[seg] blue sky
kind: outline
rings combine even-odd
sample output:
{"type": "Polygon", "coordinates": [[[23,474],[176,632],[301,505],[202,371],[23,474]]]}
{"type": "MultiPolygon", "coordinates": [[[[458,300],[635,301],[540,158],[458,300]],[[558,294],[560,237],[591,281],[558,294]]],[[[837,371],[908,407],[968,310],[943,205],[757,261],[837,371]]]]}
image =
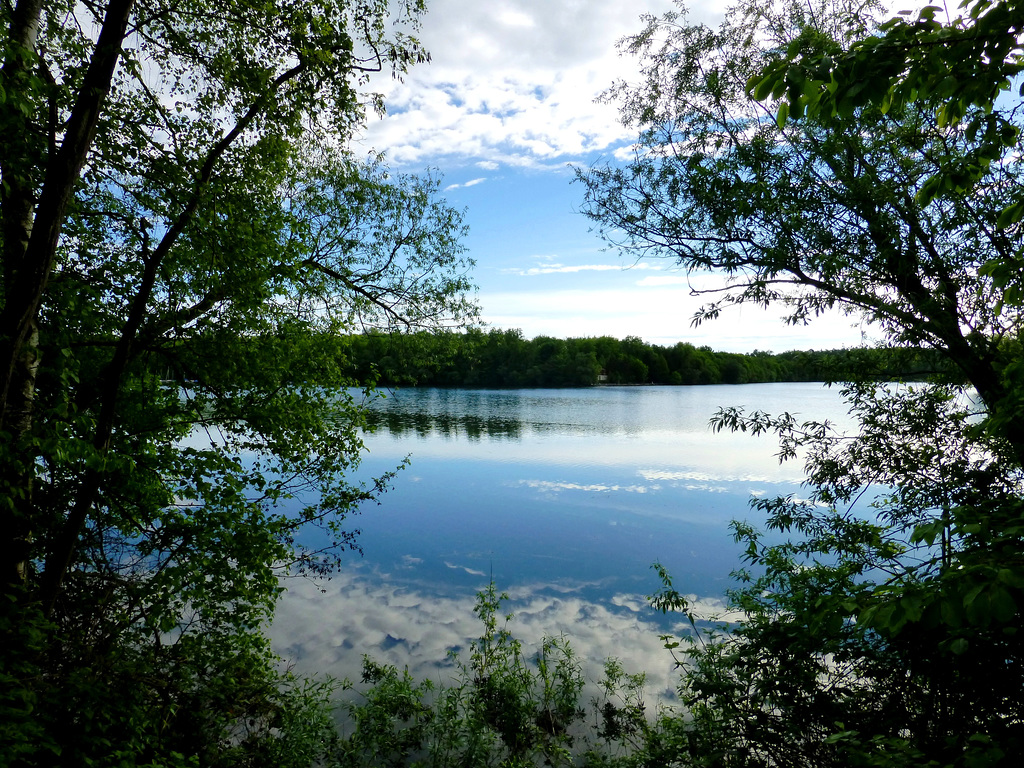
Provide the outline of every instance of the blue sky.
{"type": "MultiPolygon", "coordinates": [[[[669,345],[681,340],[729,351],[820,349],[855,345],[861,341],[861,328],[849,317],[825,317],[801,329],[784,326],[777,313],[747,307],[731,310],[716,321],[693,329],[690,319],[703,300],[690,296],[686,277],[666,261],[652,260],[637,264],[628,256],[606,248],[580,212],[584,190],[572,181],[571,166],[613,160],[631,143],[631,133],[619,124],[615,106],[594,101],[615,79],[635,79],[635,63],[617,52],[616,41],[642,28],[641,13],[660,14],[674,7],[670,0],[429,0],[421,36],[432,55],[432,63],[415,69],[402,81],[373,83],[385,95],[389,113],[383,120],[372,119],[360,143],[366,150],[384,151],[392,168],[410,173],[436,168],[444,177],[445,196],[452,205],[465,209],[470,231],[466,244],[477,263],[475,275],[484,322],[493,327],[522,329],[526,336],[636,335],[649,342],[669,345]]],[[[714,24],[721,18],[724,0],[690,2],[690,18],[714,24]]]]}

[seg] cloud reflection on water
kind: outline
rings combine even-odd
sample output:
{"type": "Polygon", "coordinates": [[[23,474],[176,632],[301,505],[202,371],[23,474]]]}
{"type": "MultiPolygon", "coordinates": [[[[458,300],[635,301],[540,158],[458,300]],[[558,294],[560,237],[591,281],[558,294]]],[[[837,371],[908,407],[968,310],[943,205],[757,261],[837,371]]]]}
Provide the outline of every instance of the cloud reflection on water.
{"type": "Polygon", "coordinates": [[[538,480],[520,480],[517,484],[530,488],[551,492],[557,492],[565,490],[603,493],[610,492],[645,493],[654,490],[658,490],[659,486],[628,485],[584,484],[569,482],[561,482],[538,480]]]}
{"type": "MultiPolygon", "coordinates": [[[[473,611],[475,597],[471,594],[432,594],[429,589],[356,568],[324,583],[299,578],[285,581],[287,588],[270,631],[275,650],[299,673],[359,681],[363,653],[400,668],[407,667],[416,678],[447,682],[454,669],[448,652],[468,649],[470,641],[479,636],[481,627],[473,611]]],[[[646,671],[650,696],[664,696],[673,692],[676,678],[673,661],[658,636],[667,632],[686,634],[688,625],[683,616],[665,623],[640,594],[616,593],[606,602],[593,602],[579,594],[584,585],[555,587],[522,585],[509,589],[509,609],[516,615],[511,628],[529,654],[547,636],[567,635],[581,662],[587,682],[595,686],[601,676],[603,661],[611,656],[620,659],[628,672],[646,671]]],[[[692,598],[695,611],[702,616],[723,615],[722,600],[692,598]]],[[[479,590],[487,585],[481,579],[479,590]]]]}

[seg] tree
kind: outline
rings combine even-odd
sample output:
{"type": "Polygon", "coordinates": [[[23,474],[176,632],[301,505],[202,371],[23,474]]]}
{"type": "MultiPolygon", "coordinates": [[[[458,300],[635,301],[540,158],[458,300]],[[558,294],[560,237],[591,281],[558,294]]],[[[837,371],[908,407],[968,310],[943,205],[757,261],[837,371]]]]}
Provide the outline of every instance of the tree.
{"type": "Polygon", "coordinates": [[[379,161],[355,162],[342,148],[365,114],[361,91],[374,71],[401,72],[428,57],[413,36],[423,3],[149,2],[122,0],[83,4],[26,1],[3,5],[3,69],[0,78],[0,237],[3,302],[0,312],[0,593],[2,753],[32,765],[59,753],[67,763],[213,763],[243,746],[257,754],[302,733],[296,708],[318,699],[286,694],[259,628],[273,610],[282,572],[327,571],[356,540],[345,517],[386,487],[388,476],[361,485],[344,479],[358,461],[360,417],[351,398],[336,388],[349,382],[334,337],[356,326],[457,324],[472,316],[460,214],[436,199],[437,179],[392,177],[379,161]]]}
{"type": "Polygon", "coordinates": [[[796,423],[791,417],[724,411],[716,418],[717,427],[778,434],[783,458],[806,456],[808,498],[764,498],[755,503],[766,515],[767,527],[793,536],[789,543],[769,545],[751,525],[734,524],[749,566],[730,598],[744,618],[737,627],[719,626],[708,643],[693,642],[687,652],[695,667],[683,678],[683,703],[696,713],[693,754],[722,749],[739,765],[871,765],[996,765],[1020,747],[1023,700],[1019,694],[1024,658],[1019,632],[1024,576],[1019,523],[1021,470],[972,430],[973,404],[952,387],[888,390],[861,383],[845,390],[861,428],[857,436],[839,435],[828,424],[796,423]],[[859,498],[871,498],[870,507],[857,504],[859,498]]]}
{"type": "MultiPolygon", "coordinates": [[[[640,86],[618,85],[608,96],[621,99],[623,121],[642,129],[635,159],[624,167],[596,167],[579,175],[586,189],[586,212],[609,241],[642,256],[673,258],[691,271],[711,270],[726,276],[720,299],[705,306],[694,322],[715,318],[726,305],[747,302],[788,306],[790,323],[802,323],[833,307],[869,319],[894,342],[939,349],[978,391],[1017,452],[1024,443],[1013,394],[1019,378],[1011,344],[1020,323],[1013,282],[992,280],[988,264],[1015,264],[1021,230],[996,226],[999,213],[1021,186],[1021,165],[1012,161],[990,166],[971,194],[942,197],[923,205],[915,193],[937,169],[973,149],[968,134],[937,125],[928,111],[909,105],[886,114],[867,106],[843,124],[808,121],[777,126],[773,109],[746,94],[746,73],[762,70],[791,39],[810,27],[841,41],[847,34],[845,7],[822,3],[810,19],[802,8],[783,6],[780,13],[740,6],[720,30],[682,24],[677,14],[648,19],[648,28],[626,42],[626,49],[642,56],[645,80],[640,86]]],[[[1010,104],[1003,117],[1017,120],[1017,108],[1010,104]]]]}
{"type": "MultiPolygon", "coordinates": [[[[914,17],[912,11],[901,11],[897,17],[878,25],[876,33],[858,38],[845,50],[828,44],[809,30],[791,43],[785,53],[748,81],[748,87],[757,98],[786,96],[779,104],[778,120],[797,119],[807,112],[823,122],[870,104],[884,111],[913,102],[923,103],[935,112],[939,126],[955,126],[968,117],[965,129],[976,143],[975,150],[931,177],[917,193],[923,203],[942,193],[962,194],[977,183],[988,166],[1015,148],[1020,128],[996,109],[997,101],[1013,88],[1013,81],[1024,69],[1024,47],[1020,44],[1024,25],[1024,6],[1014,0],[965,0],[959,5],[965,15],[936,19],[943,8],[927,5],[914,17]]],[[[1024,201],[1016,200],[1005,207],[999,218],[1000,225],[1012,224],[1024,217],[1024,201]]],[[[1024,95],[1024,84],[1017,93],[1024,95]]]]}
{"type": "MultiPolygon", "coordinates": [[[[857,385],[846,392],[860,423],[859,435],[835,435],[826,424],[798,424],[790,417],[725,411],[716,427],[779,434],[782,458],[805,458],[809,498],[756,499],[769,527],[792,538],[782,545],[767,545],[755,528],[736,527],[751,566],[730,597],[742,620],[688,641],[680,692],[694,719],[667,740],[679,764],[778,765],[987,765],[1001,762],[1020,748],[1022,719],[1020,623],[1024,601],[1024,531],[1019,524],[1024,456],[1019,259],[1024,231],[1002,213],[1020,198],[1020,104],[966,102],[962,119],[1013,125],[998,161],[979,164],[974,175],[933,195],[934,180],[986,150],[986,135],[937,118],[931,104],[896,98],[876,106],[871,99],[834,110],[778,111],[786,90],[763,89],[756,80],[792,50],[822,52],[839,61],[875,28],[873,8],[839,2],[740,4],[717,31],[687,23],[678,13],[648,20],[645,30],[624,44],[644,62],[643,82],[614,88],[627,123],[641,129],[636,155],[625,167],[603,166],[581,174],[590,215],[606,238],[635,255],[671,258],[689,270],[722,274],[721,297],[701,310],[694,322],[712,319],[732,303],[785,305],[794,324],[836,308],[872,322],[892,345],[929,348],[954,367],[945,385],[908,393],[857,385]]],[[[686,602],[667,582],[655,605],[686,612],[686,602]]]]}

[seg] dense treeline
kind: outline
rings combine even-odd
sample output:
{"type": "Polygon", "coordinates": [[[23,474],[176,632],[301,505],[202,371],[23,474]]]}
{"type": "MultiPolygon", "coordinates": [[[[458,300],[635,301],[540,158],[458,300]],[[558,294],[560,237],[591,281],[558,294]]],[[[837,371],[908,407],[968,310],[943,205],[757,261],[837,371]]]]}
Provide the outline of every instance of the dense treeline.
{"type": "Polygon", "coordinates": [[[632,335],[620,340],[609,336],[561,339],[543,336],[527,340],[519,330],[469,330],[463,333],[421,332],[402,334],[371,333],[344,337],[339,341],[355,379],[362,383],[374,382],[386,386],[449,386],[495,388],[591,386],[597,384],[665,384],[684,385],[839,380],[853,371],[876,378],[921,376],[935,372],[940,363],[925,351],[862,348],[824,351],[795,351],[776,354],[759,350],[748,354],[722,352],[684,342],[667,347],[647,343],[632,335]]]}

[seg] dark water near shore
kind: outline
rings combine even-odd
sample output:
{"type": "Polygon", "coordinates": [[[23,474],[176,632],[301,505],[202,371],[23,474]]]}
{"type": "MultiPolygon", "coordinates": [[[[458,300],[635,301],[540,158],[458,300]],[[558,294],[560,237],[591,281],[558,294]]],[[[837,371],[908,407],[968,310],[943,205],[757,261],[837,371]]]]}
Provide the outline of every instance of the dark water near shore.
{"type": "Polygon", "coordinates": [[[491,578],[512,595],[518,630],[525,640],[565,632],[586,658],[620,657],[629,666],[664,670],[668,686],[671,666],[656,634],[673,629],[673,620],[654,615],[643,599],[659,586],[650,566],[656,560],[668,567],[679,590],[693,595],[706,612],[720,611],[730,572],[739,566],[740,547],[731,540],[730,519],[759,521],[748,505],[751,495],[798,493],[803,467],[797,462],[778,463],[773,439],[712,432],[707,423],[720,406],[734,406],[849,424],[839,393],[816,383],[701,387],[607,387],[573,390],[402,390],[374,404],[363,469],[367,476],[394,468],[407,454],[412,460],[377,507],[368,507],[357,521],[364,553],[330,583],[291,582],[271,632],[277,650],[303,671],[357,677],[362,652],[427,675],[443,675],[446,652],[476,635],[472,596],[491,578]]]}

